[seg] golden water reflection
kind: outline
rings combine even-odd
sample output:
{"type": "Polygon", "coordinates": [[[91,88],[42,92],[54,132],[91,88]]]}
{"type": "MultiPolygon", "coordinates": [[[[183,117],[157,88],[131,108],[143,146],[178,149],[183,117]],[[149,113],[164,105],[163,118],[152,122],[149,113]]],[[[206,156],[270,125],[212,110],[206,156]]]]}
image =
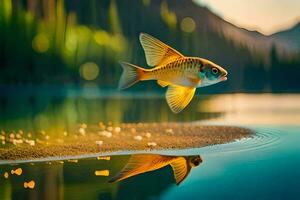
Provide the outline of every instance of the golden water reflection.
{"type": "Polygon", "coordinates": [[[188,175],[193,167],[196,167],[201,164],[202,160],[199,155],[195,156],[171,156],[151,154],[137,154],[135,155],[131,155],[131,157],[123,169],[117,174],[108,181],[111,182],[117,182],[128,178],[134,176],[152,171],[157,170],[166,166],[170,165],[172,168],[175,180],[178,186],[188,175]]]}
{"type": "Polygon", "coordinates": [[[130,199],[139,197],[144,199],[168,188],[175,184],[179,184],[188,179],[191,170],[201,164],[202,160],[199,155],[183,156],[175,156],[152,154],[136,154],[134,155],[120,155],[99,157],[83,159],[78,160],[78,162],[62,162],[65,160],[41,162],[35,162],[33,166],[31,163],[22,163],[11,165],[0,165],[0,173],[11,171],[16,173],[22,169],[22,173],[17,176],[0,177],[0,199],[42,199],[46,198],[55,199],[100,199],[96,197],[101,197],[105,199],[130,199]],[[158,187],[150,187],[159,181],[160,183],[158,187]],[[139,190],[136,190],[136,184],[139,185],[139,190]],[[119,181],[125,179],[127,181],[119,181]]]}

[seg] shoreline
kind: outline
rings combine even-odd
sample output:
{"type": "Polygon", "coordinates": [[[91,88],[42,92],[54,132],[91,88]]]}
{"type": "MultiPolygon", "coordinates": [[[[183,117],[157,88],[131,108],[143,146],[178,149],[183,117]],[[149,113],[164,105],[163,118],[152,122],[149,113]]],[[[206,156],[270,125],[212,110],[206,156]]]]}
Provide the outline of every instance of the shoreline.
{"type": "Polygon", "coordinates": [[[37,139],[36,145],[31,145],[24,143],[0,148],[0,164],[19,161],[19,162],[49,160],[61,160],[75,158],[94,157],[92,156],[114,154],[118,152],[124,152],[145,151],[151,153],[151,151],[184,149],[191,148],[197,148],[214,145],[228,143],[237,140],[249,137],[255,133],[251,130],[246,128],[231,126],[208,125],[208,126],[190,123],[129,123],[114,127],[110,125],[106,126],[101,123],[97,126],[88,127],[85,125],[80,125],[77,133],[67,137],[57,138],[52,140],[48,140],[37,139]]]}

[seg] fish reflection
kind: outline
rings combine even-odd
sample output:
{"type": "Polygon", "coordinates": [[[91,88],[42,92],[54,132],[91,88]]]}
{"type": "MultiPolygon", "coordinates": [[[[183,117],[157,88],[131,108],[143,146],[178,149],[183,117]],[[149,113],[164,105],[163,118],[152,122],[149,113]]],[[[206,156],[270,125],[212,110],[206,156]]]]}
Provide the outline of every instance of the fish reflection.
{"type": "Polygon", "coordinates": [[[190,172],[191,168],[198,166],[203,161],[199,155],[187,156],[172,156],[152,154],[138,154],[131,156],[128,162],[125,166],[119,173],[109,180],[109,182],[115,182],[123,180],[136,175],[152,171],[157,170],[166,166],[171,165],[176,183],[178,185],[187,177],[190,172]]]}

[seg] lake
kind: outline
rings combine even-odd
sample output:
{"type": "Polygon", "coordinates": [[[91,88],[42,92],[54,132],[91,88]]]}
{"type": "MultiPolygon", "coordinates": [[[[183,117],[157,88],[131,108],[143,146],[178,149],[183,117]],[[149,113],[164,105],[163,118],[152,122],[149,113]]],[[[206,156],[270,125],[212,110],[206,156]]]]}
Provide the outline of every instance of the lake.
{"type": "Polygon", "coordinates": [[[237,94],[215,95],[198,95],[187,109],[178,115],[171,113],[162,95],[158,94],[147,95],[143,94],[135,95],[124,93],[104,92],[91,88],[84,90],[68,90],[56,93],[50,90],[34,90],[30,92],[2,93],[0,99],[0,130],[7,132],[17,132],[21,129],[25,134],[30,132],[33,136],[40,131],[45,131],[54,138],[66,131],[71,134],[78,123],[94,124],[102,121],[116,124],[126,122],[169,122],[173,121],[215,125],[233,125],[247,127],[255,131],[256,136],[226,144],[194,149],[159,151],[151,151],[152,154],[159,154],[161,159],[170,154],[176,158],[184,158],[196,155],[200,155],[202,161],[198,166],[192,167],[186,178],[178,186],[175,182],[173,168],[169,165],[154,170],[130,177],[116,183],[109,183],[110,179],[117,174],[127,165],[133,154],[142,154],[146,152],[120,152],[79,159],[74,158],[57,161],[53,160],[40,162],[19,162],[0,165],[0,199],[193,199],[298,199],[300,194],[300,144],[300,94],[237,94]]]}

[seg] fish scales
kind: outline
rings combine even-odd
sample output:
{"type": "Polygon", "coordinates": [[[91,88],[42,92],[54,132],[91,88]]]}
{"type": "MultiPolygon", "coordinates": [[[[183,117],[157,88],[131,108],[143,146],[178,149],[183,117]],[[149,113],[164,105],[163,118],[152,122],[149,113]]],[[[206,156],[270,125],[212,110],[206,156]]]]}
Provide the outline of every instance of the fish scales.
{"type": "Polygon", "coordinates": [[[220,66],[206,59],[198,57],[187,57],[159,40],[145,33],[140,33],[140,41],[145,53],[147,64],[155,68],[151,69],[147,69],[125,62],[119,62],[123,68],[123,73],[119,82],[119,89],[125,89],[140,81],[152,80],[156,80],[159,85],[163,87],[168,87],[166,95],[166,99],[169,106],[174,113],[178,113],[184,109],[191,101],[195,93],[196,88],[209,86],[227,80],[227,71],[220,66]]]}

